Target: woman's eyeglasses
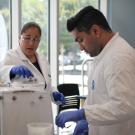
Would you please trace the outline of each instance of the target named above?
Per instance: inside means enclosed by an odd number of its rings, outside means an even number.
[[[33,38],[29,36],[21,36],[21,39],[25,41],[27,43],[31,43],[38,44],[40,42],[40,38]]]

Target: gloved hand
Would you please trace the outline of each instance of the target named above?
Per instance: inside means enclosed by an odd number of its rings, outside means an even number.
[[[89,131],[88,126],[88,122],[85,120],[80,120],[79,122],[78,120],[76,127],[75,127],[73,135],[88,135],[88,129]]]
[[[54,100],[57,105],[64,105],[65,103],[65,98],[63,94],[59,92],[56,91],[52,93],[53,98]]]
[[[73,121],[76,122],[81,120],[86,118],[85,117],[84,109],[80,109],[78,110],[72,111],[68,111],[60,113],[57,117],[56,115],[56,119],[55,122],[58,127],[63,127],[61,128],[65,127],[65,123],[69,121]]]
[[[10,75],[11,74],[16,76],[17,75],[21,77],[22,76],[25,78],[33,77],[33,75],[31,71],[26,67],[22,65],[18,66],[13,67],[10,71]]]

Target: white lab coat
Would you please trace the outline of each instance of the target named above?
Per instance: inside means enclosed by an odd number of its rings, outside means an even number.
[[[15,49],[8,51],[6,55],[5,56],[4,61],[2,61],[0,71],[0,82],[3,83],[9,83],[11,82],[9,74],[12,67],[16,65],[23,65],[29,68],[31,72],[32,72],[34,76],[37,80],[37,83],[44,84],[45,90],[51,90],[51,78],[50,74],[49,65],[46,59],[42,56],[37,53],[36,54],[37,59],[40,66],[41,70],[43,74],[43,76],[38,70],[29,60],[24,54],[21,49],[19,45],[17,48],[18,49]]]
[[[107,44],[101,53],[96,57],[95,57],[93,65],[93,69],[89,77],[88,85],[89,91],[87,99],[84,106],[86,118],[89,124],[89,135],[135,135],[135,50],[131,47],[129,45],[125,40],[120,37],[118,33],[114,35],[114,36]]]

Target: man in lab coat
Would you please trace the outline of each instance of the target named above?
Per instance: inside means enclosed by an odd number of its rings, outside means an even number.
[[[94,59],[92,71],[89,77],[88,84],[88,95],[83,109],[80,109],[76,111],[63,112],[56,117],[56,124],[60,127],[64,127],[66,122],[73,121],[78,122],[73,135],[84,135],[88,129],[88,123],[89,125],[89,135],[135,135],[135,52],[133,48],[118,34],[120,33],[114,33],[111,29],[106,20],[104,16],[100,11],[96,9],[91,6],[88,6],[83,9],[73,17],[67,20],[67,27],[68,31],[72,34],[75,39],[75,41],[79,43],[81,51],[82,49],[91,56],[95,58]]]
[[[21,81],[28,80],[36,79],[36,81],[35,83],[39,84],[43,84],[43,89],[51,92],[52,97],[53,101],[57,104],[64,104],[65,100],[64,95],[56,91],[53,92],[50,90],[52,90],[51,83],[51,77],[50,73],[49,64],[45,58],[45,56],[41,56],[41,55],[37,53],[37,49],[39,46],[39,44],[41,36],[41,29],[39,25],[37,23],[33,22],[27,22],[22,28],[20,34],[19,40],[19,44],[17,48],[16,49],[12,49],[7,52],[1,64],[0,73],[0,82],[5,84],[12,83],[19,80]]]

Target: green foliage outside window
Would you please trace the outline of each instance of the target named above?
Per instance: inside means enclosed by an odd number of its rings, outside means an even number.
[[[42,39],[40,43],[39,52],[43,54],[47,55],[48,41],[48,32],[47,34],[48,30],[48,0],[22,0],[22,6],[21,4],[22,10],[22,25],[30,21],[33,21],[39,24],[42,30],[42,36],[41,40]]]
[[[66,28],[66,22],[68,18],[74,15],[82,8],[86,6],[91,5],[97,8],[98,8],[98,0],[60,0],[59,17],[59,24],[60,30],[59,32],[60,36],[59,34],[60,38],[60,48],[64,46],[64,51],[65,49],[64,54],[65,54],[70,51],[73,51],[74,45],[75,44],[72,37],[70,35],[67,31]],[[76,51],[78,51],[77,48]]]
[[[48,40],[48,19],[48,0],[22,0],[22,25],[27,22],[29,21],[33,21],[38,22],[42,29],[42,41],[40,42],[40,46],[39,51],[44,54],[47,54]],[[98,7],[98,0],[59,0],[59,28],[60,49],[62,44],[65,51],[65,53],[71,50],[71,49],[73,45],[73,39],[69,34],[66,29],[66,22],[67,18],[74,15],[79,10],[85,6],[90,5],[94,5],[92,6]]]

